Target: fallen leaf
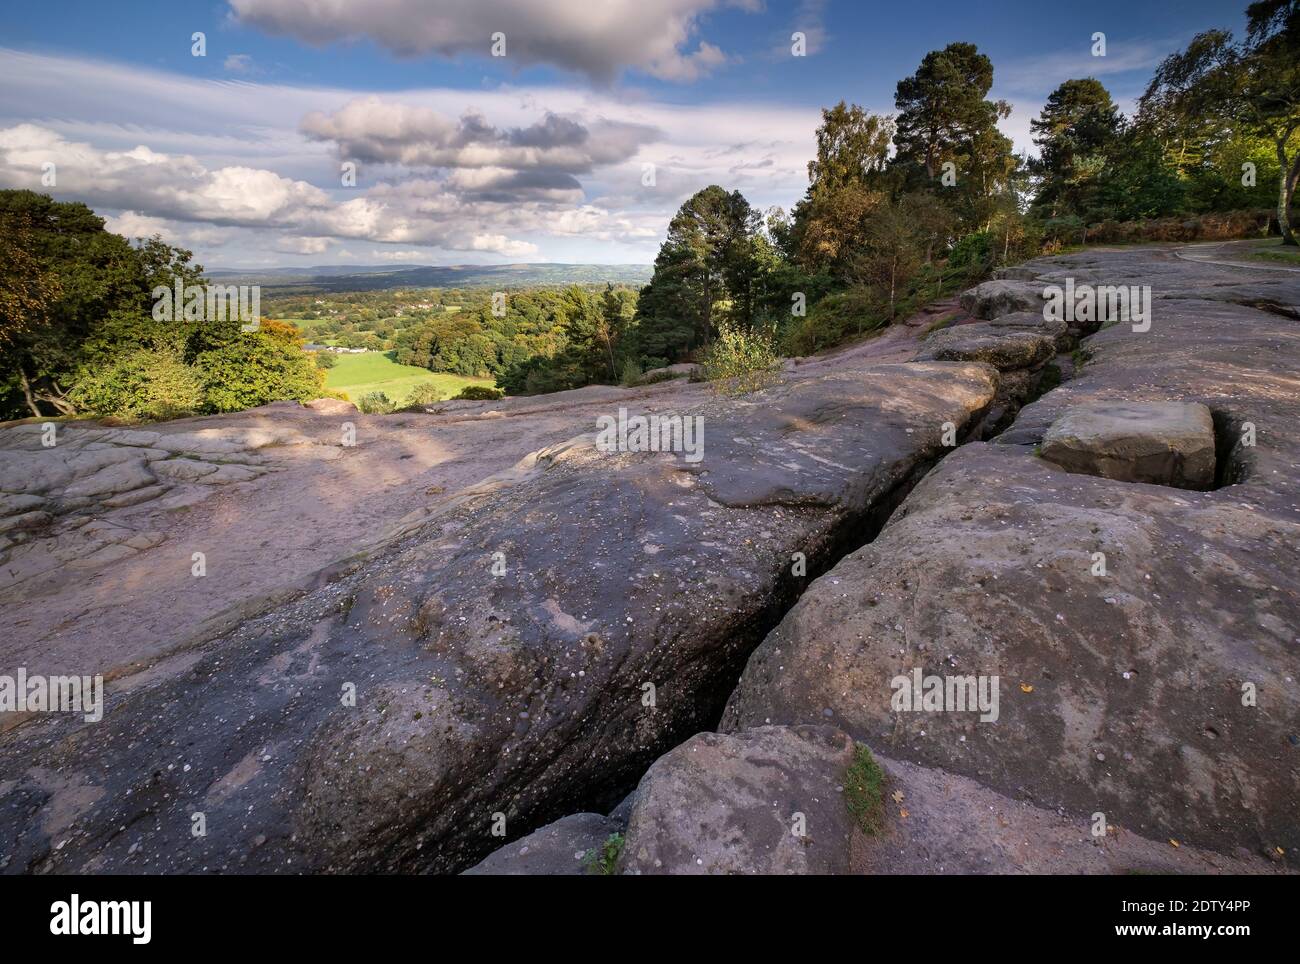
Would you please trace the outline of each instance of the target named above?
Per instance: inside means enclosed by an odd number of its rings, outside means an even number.
[[[1025,693],[1032,693],[1034,688],[1032,685],[1021,682],[1020,687],[1021,691]]]

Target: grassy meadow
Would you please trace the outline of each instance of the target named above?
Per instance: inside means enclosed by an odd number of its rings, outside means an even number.
[[[336,354],[337,364],[327,371],[326,388],[344,393],[354,404],[362,395],[372,392],[382,392],[400,407],[417,385],[428,383],[436,385],[445,399],[456,395],[467,385],[493,386],[495,382],[490,378],[469,378],[451,374],[433,372],[419,367],[400,365],[392,359],[393,352],[367,352],[363,354]]]

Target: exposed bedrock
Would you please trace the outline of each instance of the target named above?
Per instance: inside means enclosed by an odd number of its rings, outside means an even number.
[[[752,656],[722,721],[721,729],[815,722],[837,726],[886,757],[963,776],[1008,797],[1072,814],[1082,825],[1094,814],[1137,834],[1293,862],[1300,843],[1300,636],[1300,391],[1300,333],[1284,314],[1194,296],[1195,281],[1232,283],[1240,293],[1267,287],[1276,298],[1300,300],[1297,280],[1260,280],[1247,269],[1224,269],[1207,278],[1164,251],[1126,251],[1030,263],[1061,276],[1151,285],[1157,299],[1149,332],[1113,324],[1083,342],[1090,359],[1074,378],[1026,407],[995,443],[971,443],[950,456],[916,487],[878,537],[817,580]],[[1047,460],[1051,426],[1104,412],[1122,421],[1146,403],[1206,406],[1213,417],[1217,451],[1214,491],[1196,491],[1070,472]],[[998,677],[996,720],[943,702],[911,710],[895,700],[918,669],[922,677]],[[1203,460],[1205,426],[1201,420],[1193,447]],[[1144,454],[1111,450],[1111,459]]]
[[[502,844],[493,831],[504,818],[508,840],[565,813],[611,807],[657,756],[715,722],[748,654],[811,579],[864,537],[944,451],[944,436],[977,423],[995,395],[996,373],[983,363],[890,364],[787,381],[743,400],[702,403],[704,458],[694,465],[679,454],[597,452],[589,435],[545,451],[512,471],[435,503],[382,551],[323,573],[317,589],[112,687],[102,723],[46,717],[18,726],[0,746],[0,849],[12,871],[199,871],[458,870]]]

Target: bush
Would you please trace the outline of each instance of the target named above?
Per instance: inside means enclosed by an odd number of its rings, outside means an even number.
[[[623,367],[620,378],[620,384],[625,387],[632,387],[639,384],[643,374],[643,369],[640,363],[635,359],[629,359]]]
[[[200,372],[184,363],[178,349],[143,348],[128,352],[93,374],[78,381],[69,399],[77,408],[94,415],[133,419],[162,420],[180,417],[201,411],[204,404],[204,386]]]
[[[433,382],[426,382],[418,385],[410,392],[406,400],[405,404],[409,406],[414,405],[429,405],[442,400],[442,392]]]
[[[200,353],[194,362],[202,372],[205,384],[206,410],[220,412],[238,411],[282,400],[306,401],[320,397],[325,373],[316,367],[309,355],[296,346],[259,332],[246,332],[220,347]]]
[[[983,273],[992,262],[992,251],[993,237],[990,232],[977,232],[961,238],[951,249],[948,259],[949,268],[965,269],[973,273]]]
[[[501,399],[505,395],[501,390],[493,387],[470,385],[463,388],[455,398],[459,400],[470,400],[481,401]]]
[[[814,305],[800,324],[787,330],[784,340],[785,351],[794,355],[809,355],[835,346],[849,338],[863,335],[881,328],[885,323],[885,312],[880,305],[878,296],[865,286],[857,286],[825,297]]]
[[[383,391],[364,393],[357,399],[356,404],[359,410],[365,414],[389,414],[395,410],[395,404]]]
[[[705,352],[700,368],[705,380],[720,382],[723,391],[730,393],[743,393],[761,388],[770,382],[780,363],[772,335],[766,331],[745,329],[724,321],[719,327],[718,337]]]

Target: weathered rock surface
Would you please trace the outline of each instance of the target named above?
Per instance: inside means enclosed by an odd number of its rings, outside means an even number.
[[[853,757],[853,742],[843,733],[827,725],[789,727],[761,727],[734,734],[700,733],[659,759],[643,777],[634,796],[618,872],[626,874],[823,874],[848,872],[852,822],[843,794],[843,777]]]
[[[464,873],[468,875],[582,875],[593,872],[592,860],[611,835],[621,832],[624,828],[622,823],[601,814],[581,813],[562,818],[496,851]]]
[[[791,558],[801,552],[812,575],[833,561],[841,546],[883,513],[942,450],[943,424],[971,425],[993,398],[997,373],[981,364],[892,364],[793,379],[741,400],[703,402],[705,458],[695,465],[672,453],[600,453],[589,436],[545,451],[507,474],[430,505],[384,548],[321,577],[321,588],[187,651],[185,675],[163,675],[117,696],[99,725],[40,719],[0,747],[0,769],[20,775],[0,795],[0,832],[14,841],[12,869],[453,870],[475,863],[500,842],[490,834],[494,812],[523,829],[602,801],[612,805],[659,754],[714,721],[747,654],[802,587]],[[32,768],[57,769],[67,780],[104,791],[83,808],[62,841],[52,840],[39,814],[52,802]],[[191,837],[189,815],[200,806],[207,815],[207,837]],[[120,834],[147,814],[152,833]],[[658,689],[654,707],[642,703],[647,683]]]
[[[1233,855],[1242,849],[1293,863],[1300,836],[1294,801],[1300,796],[1300,648],[1300,440],[1300,399],[1293,382],[1300,358],[1293,322],[1280,314],[1190,297],[1158,302],[1150,332],[1119,325],[1105,328],[1083,344],[1091,358],[1074,378],[1025,408],[995,444],[970,443],[947,458],[914,490],[877,539],[818,579],[752,657],[723,719],[724,731],[763,724],[832,723],[888,757],[967,777],[994,791],[1081,817],[1102,811],[1109,822],[1157,840],[1169,837]],[[1074,407],[1117,403],[1206,404],[1221,426],[1224,489],[1196,492],[1068,473],[1032,452],[1055,422]],[[925,675],[997,678],[1000,703],[995,721],[981,722],[978,712],[895,709],[896,680],[920,669]],[[1189,294],[1199,271],[1162,250],[1051,259],[1049,269],[1085,280],[1178,285]],[[1246,287],[1254,283],[1248,271],[1224,269]],[[1257,445],[1247,446],[1247,422],[1257,432]]]
[[[1071,408],[1055,421],[1044,436],[1040,454],[1045,459],[1071,471],[1126,482],[1142,482],[1203,490],[1212,488],[1215,480],[1215,434],[1210,409],[1201,403],[1155,402],[1135,403],[1111,402]]]
[[[1057,350],[1055,330],[1046,333],[1003,325],[997,326],[990,323],[977,323],[938,330],[929,336],[918,358],[955,361],[983,361],[1003,371],[1038,367],[1054,356]]]
[[[875,755],[886,776],[886,815],[882,832],[870,837],[855,829],[852,844],[852,872],[871,875],[960,874],[1251,874],[1279,872],[1285,869],[1279,860],[1267,860],[1242,849],[1227,855],[1179,841],[1147,838],[1109,820],[1104,826],[1091,815],[1072,815],[999,794],[973,779]]]
[[[966,292],[960,298],[961,307],[974,318],[987,319],[1015,312],[1043,312],[1042,284],[1035,281],[1009,280],[992,280],[980,284]]]

